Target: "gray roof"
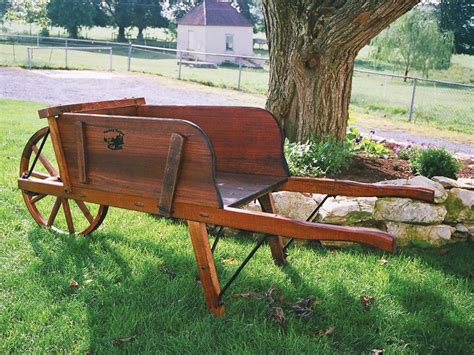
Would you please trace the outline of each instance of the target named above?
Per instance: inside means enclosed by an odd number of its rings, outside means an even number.
[[[177,21],[178,25],[192,25],[215,26],[239,26],[252,27],[251,22],[241,14],[228,2],[217,2],[214,0],[204,0],[201,4],[195,7],[184,16]]]

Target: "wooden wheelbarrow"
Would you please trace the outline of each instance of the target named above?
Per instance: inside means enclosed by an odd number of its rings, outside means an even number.
[[[327,179],[290,177],[283,151],[283,137],[278,125],[271,113],[259,108],[203,106],[166,106],[146,105],[144,98],[138,98],[50,107],[39,111],[39,117],[48,119],[48,126],[35,133],[27,143],[22,155],[18,183],[29,211],[39,225],[82,235],[91,233],[102,223],[110,206],[187,220],[206,302],[209,311],[217,316],[224,313],[223,294],[264,241],[268,241],[273,259],[280,265],[285,264],[285,246],[283,237],[311,240],[356,242],[393,252],[395,248],[394,238],[385,232],[374,229],[320,224],[311,222],[317,209],[304,221],[275,214],[272,196],[273,191],[288,191],[323,194],[327,195],[408,197],[432,202],[435,194],[429,188],[368,184]],[[221,291],[213,258],[213,254],[219,235],[211,249],[205,224],[210,224],[262,233],[265,233],[245,261]],[[237,208],[257,198],[264,212],[249,211]],[[53,153],[48,157],[47,137],[51,138]],[[64,214],[57,214],[62,207]]]

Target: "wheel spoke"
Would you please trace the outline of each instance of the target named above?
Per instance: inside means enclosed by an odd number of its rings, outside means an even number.
[[[54,167],[46,158],[43,154],[39,154],[39,159],[42,164],[51,176],[57,176],[59,175]],[[38,154],[39,150],[37,146],[33,144],[32,149],[38,156]]]
[[[31,198],[31,203],[35,204],[36,203],[41,200],[48,195],[40,194],[39,194]]]
[[[73,234],[75,232],[74,227],[71,211],[68,199],[63,198],[62,201],[63,208],[66,220],[68,230],[70,234]]]
[[[94,217],[93,216],[90,212],[88,208],[84,202],[80,200],[74,200],[85,216],[89,223],[91,223],[94,221]]]
[[[50,177],[49,175],[34,171],[32,171],[31,176],[34,177],[41,179],[46,179]]]
[[[56,217],[58,212],[61,205],[61,198],[57,197],[50,215],[48,219],[47,224],[48,227],[52,226]]]

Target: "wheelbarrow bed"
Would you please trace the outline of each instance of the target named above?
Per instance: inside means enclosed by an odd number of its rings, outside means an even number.
[[[280,265],[287,263],[283,237],[312,240],[327,240],[357,242],[391,252],[395,250],[395,239],[386,232],[368,228],[327,225],[312,222],[319,205],[306,221],[275,214],[272,192],[285,191],[325,194],[326,198],[331,195],[408,197],[433,202],[434,192],[428,188],[370,184],[326,179],[291,177],[283,153],[283,136],[274,118],[269,112],[257,108],[197,106],[166,106],[146,105],[144,99],[139,98],[51,107],[40,111],[40,117],[47,118],[49,127],[36,132],[28,142],[22,156],[18,184],[28,209],[37,223],[46,227],[55,227],[57,215],[62,206],[69,234],[76,232],[77,226],[71,205],[76,204],[87,225],[78,230],[79,234],[88,234],[97,228],[105,218],[109,206],[173,217],[187,220],[206,302],[209,311],[216,315],[224,314],[223,294],[263,242],[268,241],[273,259]],[[265,233],[234,276],[221,291],[212,254],[217,244],[210,246],[206,226],[209,224]],[[49,135],[53,144],[57,167],[44,155],[42,149]],[[236,207],[258,199],[263,212],[247,211]],[[47,212],[40,211],[38,202],[47,196],[53,196],[54,203]],[[91,203],[100,205],[94,214],[89,208]],[[37,163],[43,165],[45,172],[36,168]]]

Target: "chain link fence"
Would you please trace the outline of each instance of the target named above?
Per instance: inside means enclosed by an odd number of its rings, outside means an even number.
[[[389,117],[405,119],[412,122],[425,123],[451,130],[474,134],[474,85],[432,80],[356,69],[354,72],[351,102],[354,106],[359,107],[371,112],[377,112]]]
[[[131,71],[155,74],[196,82],[211,86],[236,89],[265,95],[269,77],[269,67],[268,58],[252,56],[240,56],[179,50],[172,48],[156,47],[115,42],[6,34],[0,34],[0,66],[22,66],[28,68],[56,68]],[[474,134],[474,85],[445,82],[364,70],[354,69],[351,103],[356,107],[388,117],[432,124],[439,127]]]

